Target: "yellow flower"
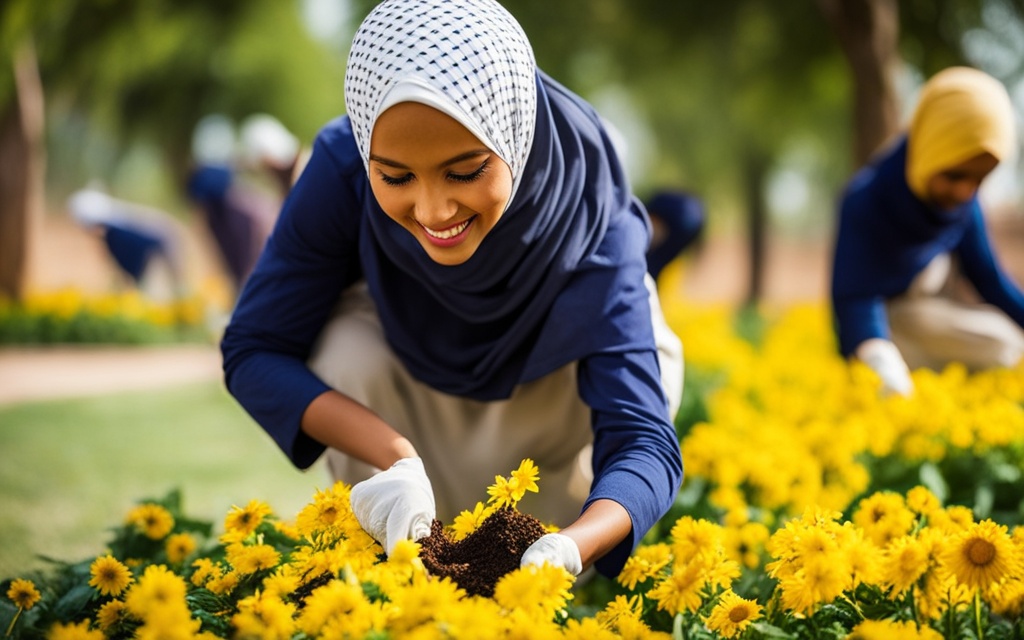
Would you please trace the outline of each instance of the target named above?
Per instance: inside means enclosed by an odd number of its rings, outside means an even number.
[[[782,591],[782,602],[788,608],[800,613],[809,614],[819,605],[829,603],[839,596],[852,581],[851,576],[844,571],[843,563],[836,563],[832,557],[807,559],[803,567],[793,574],[782,578],[779,583]]]
[[[521,463],[517,470],[512,472],[513,479],[516,483],[519,490],[523,492],[529,491],[537,493],[539,489],[537,482],[539,478],[539,471],[532,459],[526,458]]]
[[[907,493],[906,503],[909,508],[916,513],[924,516],[928,516],[933,512],[941,508],[941,503],[938,498],[930,490],[923,486],[916,486]]]
[[[133,580],[130,570],[114,557],[107,555],[95,559],[90,567],[91,578],[88,584],[98,590],[103,596],[119,596]]]
[[[514,507],[518,500],[514,497],[517,487],[502,476],[495,476],[495,483],[488,487],[487,492],[490,497],[488,503],[497,508],[501,508],[507,506]]]
[[[624,595],[617,595],[614,600],[608,603],[603,610],[595,614],[595,619],[603,625],[609,627],[613,626],[619,619],[630,618],[639,619],[642,611],[642,596],[639,594],[634,594],[631,598]]]
[[[701,606],[702,598],[701,594],[708,580],[708,568],[699,557],[685,565],[675,565],[672,574],[659,581],[646,596],[658,602],[658,610],[664,610],[673,615],[685,612],[694,612]]]
[[[131,613],[141,619],[146,619],[148,615],[163,608],[177,608],[179,604],[184,606],[186,591],[186,585],[183,579],[172,572],[163,565],[150,565],[145,571],[136,584],[129,590],[125,600],[126,605]]]
[[[564,608],[573,597],[570,591],[575,579],[562,568],[546,564],[542,566],[530,566],[516,569],[499,579],[495,587],[494,600],[506,610],[524,609],[537,611],[537,615],[549,619],[558,611]]]
[[[690,516],[683,516],[677,520],[670,531],[673,553],[678,558],[685,558],[712,553],[722,545],[722,527],[705,519],[695,519]]]
[[[388,557],[388,562],[397,565],[413,565],[418,558],[422,545],[412,540],[405,539],[397,542],[393,551]]]
[[[133,508],[126,517],[127,523],[135,526],[145,535],[151,539],[158,540],[162,539],[170,533],[174,525],[174,520],[169,511],[160,505],[148,503]]]
[[[352,516],[349,500],[350,487],[338,481],[331,489],[325,491],[319,490],[314,494],[314,500],[303,508],[299,513],[296,519],[296,527],[301,536],[310,537],[319,532],[333,531],[344,526],[346,519]]]
[[[761,606],[754,601],[741,598],[731,590],[726,590],[719,597],[719,601],[705,619],[708,628],[726,638],[733,638],[740,634],[754,621],[761,617]]]
[[[366,598],[359,584],[350,584],[341,580],[334,579],[324,586],[316,588],[307,599],[297,621],[298,629],[311,637],[345,637],[362,638],[380,623],[379,612]]]
[[[105,637],[102,631],[98,629],[90,629],[90,620],[86,619],[76,623],[56,623],[49,629],[46,635],[47,640],[104,640]]]
[[[893,589],[889,596],[895,599],[900,596],[918,580],[928,569],[929,554],[927,548],[919,539],[909,536],[904,536],[892,542],[885,550],[883,563],[884,583]]]
[[[919,626],[912,622],[907,621],[873,620],[865,620],[856,626],[846,640],[889,640],[896,638],[903,640],[942,640],[942,635],[928,626]]]
[[[470,534],[476,531],[492,510],[485,507],[483,503],[477,502],[473,510],[463,510],[454,520],[452,528],[454,541],[462,540]]]
[[[29,610],[41,599],[41,595],[31,580],[23,579],[15,579],[11,583],[6,595],[20,610]]]
[[[165,547],[168,559],[172,564],[181,564],[190,555],[194,552],[197,546],[196,539],[190,534],[185,532],[171,535],[167,540]]]
[[[100,628],[105,631],[109,630],[121,621],[126,612],[125,602],[119,600],[111,600],[101,606],[97,614],[97,622]]]
[[[620,584],[631,591],[635,589],[636,585],[656,576],[672,559],[671,551],[668,545],[664,543],[640,546],[627,560],[617,579]]]
[[[226,550],[226,559],[239,574],[243,576],[251,574],[261,570],[271,569],[277,566],[280,559],[280,553],[271,546],[266,544],[245,545],[239,544],[230,544]]]
[[[215,594],[220,595],[226,595],[232,592],[238,585],[240,580],[239,575],[235,570],[230,572],[210,578],[206,583],[206,588]]]
[[[263,501],[252,500],[243,508],[234,505],[226,516],[224,521],[225,535],[229,539],[224,542],[235,542],[243,540],[257,529],[266,517],[272,514],[272,508]]]
[[[279,598],[262,594],[258,594],[240,600],[238,604],[238,613],[232,616],[231,621],[236,631],[236,638],[255,638],[261,640],[287,640],[291,638],[295,630],[294,615],[297,609],[294,604],[284,602]]]
[[[975,589],[983,589],[994,586],[1005,578],[1019,574],[1020,559],[1005,526],[999,525],[990,520],[985,520],[972,526],[954,538],[944,551],[942,559],[960,583]]]
[[[194,586],[201,587],[205,585],[208,580],[221,577],[222,571],[213,561],[208,558],[199,558],[191,564],[195,569],[190,579]]]

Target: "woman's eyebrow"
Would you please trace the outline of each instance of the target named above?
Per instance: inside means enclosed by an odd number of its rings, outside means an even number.
[[[488,149],[481,148],[468,151],[457,155],[440,163],[439,166],[443,168],[462,161],[491,153]],[[409,170],[408,166],[397,161],[373,154],[369,154],[369,160],[394,168]]]

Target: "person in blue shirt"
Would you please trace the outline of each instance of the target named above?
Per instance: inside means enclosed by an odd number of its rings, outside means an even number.
[[[656,281],[663,269],[689,247],[699,240],[705,225],[705,209],[702,200],[694,194],[679,190],[663,189],[656,192],[644,202],[652,222],[653,234],[651,244],[647,252],[648,271]]]
[[[911,394],[914,387],[909,371],[920,366],[938,369],[957,361],[973,370],[1016,365],[1024,354],[1024,295],[995,258],[987,234],[977,189],[998,164],[1015,153],[1016,141],[1013,109],[1005,88],[993,77],[969,67],[952,67],[937,74],[924,85],[908,131],[874,161],[855,175],[843,195],[834,256],[831,291],[838,345],[843,355],[861,360],[877,373],[886,393]],[[982,302],[959,294],[952,275],[963,274]]]
[[[94,231],[102,240],[110,257],[131,284],[148,297],[158,302],[169,302],[185,296],[186,282],[183,254],[182,230],[169,214],[152,207],[115,198],[98,187],[92,186],[75,191],[68,199],[67,208],[72,218],[83,228]]]
[[[528,40],[514,17],[493,0],[386,0],[363,19],[350,49],[344,85],[347,114],[325,125],[315,141],[310,159],[288,196],[264,251],[243,289],[222,341],[226,387],[298,467],[305,468],[325,454],[333,477],[352,483],[351,508],[360,523],[390,554],[398,540],[428,536],[433,518],[448,521],[486,498],[485,488],[528,457],[539,467],[541,491],[522,500],[519,508],[561,528],[535,542],[521,558],[524,565],[548,562],[578,574],[589,567],[614,577],[646,532],[667,512],[682,480],[681,450],[672,420],[682,392],[682,345],[665,323],[645,258],[651,227],[593,107],[538,69]]]

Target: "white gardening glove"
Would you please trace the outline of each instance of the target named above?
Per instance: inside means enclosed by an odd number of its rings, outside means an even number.
[[[896,394],[908,396],[913,392],[914,388],[909,369],[896,346],[891,341],[878,338],[873,338],[863,342],[857,347],[856,356],[878,375],[883,385],[883,392],[887,395]]]
[[[557,533],[551,533],[543,536],[533,543],[523,554],[520,566],[525,567],[533,565],[540,566],[546,562],[552,565],[562,567],[574,576],[578,576],[583,571],[581,555],[577,545],[570,537]]]
[[[353,513],[364,530],[382,545],[389,557],[398,542],[405,539],[418,540],[430,535],[432,522],[436,516],[435,502],[431,484],[425,472],[422,460],[418,458],[402,458],[389,468],[353,486],[350,495],[350,501]]]

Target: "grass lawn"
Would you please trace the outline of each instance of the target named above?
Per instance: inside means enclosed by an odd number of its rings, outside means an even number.
[[[232,400],[218,382],[175,387],[168,390],[122,393],[92,398],[15,404],[0,409],[0,580],[44,565],[37,554],[74,562],[102,553],[109,531],[142,498],[161,497],[174,488],[182,489],[185,515],[214,522],[216,533],[220,533],[224,516],[233,504],[242,505],[255,498],[266,501],[283,519],[292,519],[312,498],[316,489],[330,485],[322,462],[305,472],[296,470],[261,428]]]

